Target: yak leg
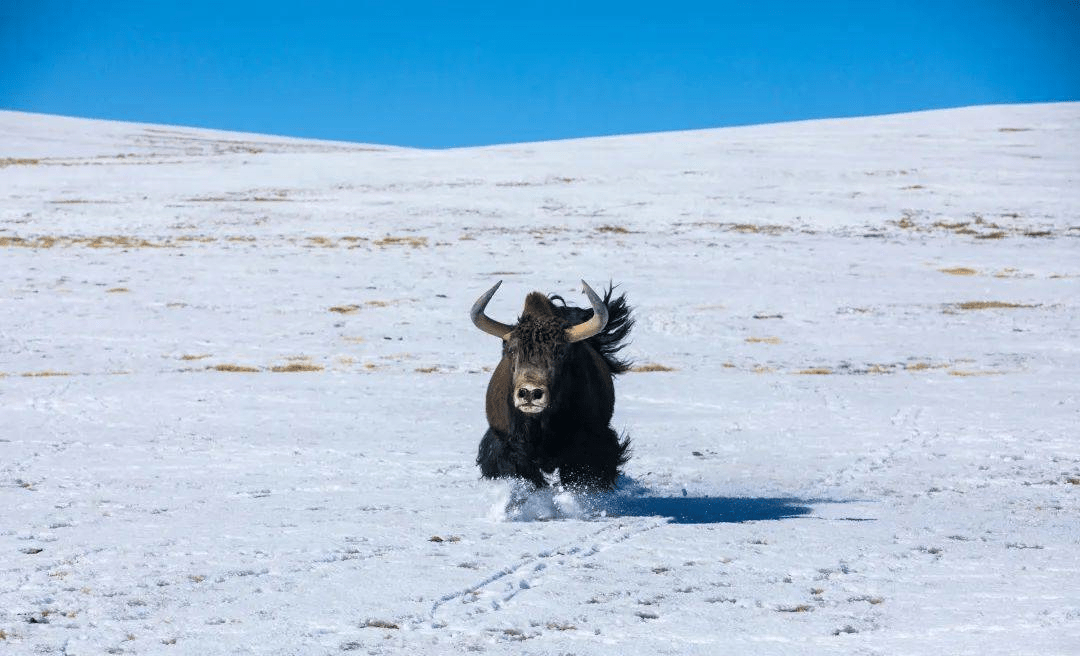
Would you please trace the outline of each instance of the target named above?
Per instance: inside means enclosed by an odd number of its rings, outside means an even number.
[[[627,461],[628,457],[626,452],[629,446],[629,440],[620,441],[616,432],[608,426],[600,431],[591,433],[583,431],[575,436],[569,447],[560,454],[559,474],[561,483],[567,487],[589,487],[605,489],[613,488],[619,475],[619,467]]]
[[[476,462],[480,466],[483,477],[490,478],[520,477],[530,481],[538,487],[544,487],[548,484],[538,464],[521,444],[514,443],[489,427],[480,444]]]

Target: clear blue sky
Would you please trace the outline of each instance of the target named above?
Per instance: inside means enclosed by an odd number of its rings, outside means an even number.
[[[874,114],[977,104],[1080,100],[1080,0],[924,0],[688,2],[669,0],[646,3],[627,1],[393,2],[160,1],[0,0],[0,108],[39,112],[422,147],[446,147]]]

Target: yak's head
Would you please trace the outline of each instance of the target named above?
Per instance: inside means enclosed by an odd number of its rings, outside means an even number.
[[[526,297],[523,312],[516,325],[503,324],[488,317],[483,311],[501,284],[501,280],[475,302],[471,311],[472,320],[479,329],[503,340],[503,355],[509,362],[513,405],[519,411],[526,414],[538,414],[549,408],[565,361],[573,343],[585,340],[601,332],[608,321],[607,307],[595,292],[583,281],[583,291],[588,297],[593,309],[593,316],[581,324],[570,326],[558,314],[551,300],[539,292],[533,292]]]

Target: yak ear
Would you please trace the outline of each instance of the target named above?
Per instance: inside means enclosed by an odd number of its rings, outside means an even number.
[[[530,316],[536,318],[552,317],[555,316],[555,307],[547,296],[539,292],[532,292],[526,297],[522,314],[522,316]]]

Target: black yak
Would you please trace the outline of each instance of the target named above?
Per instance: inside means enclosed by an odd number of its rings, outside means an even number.
[[[633,324],[624,294],[612,300],[613,286],[609,286],[603,300],[583,281],[583,291],[591,302],[592,310],[568,306],[561,297],[534,292],[526,297],[522,313],[515,326],[501,323],[485,315],[486,306],[501,284],[501,280],[475,302],[470,313],[477,328],[502,340],[502,357],[491,377],[486,393],[486,413],[489,427],[480,444],[477,462],[484,478],[521,477],[542,488],[548,484],[544,474],[558,470],[560,483],[569,487],[613,488],[621,466],[627,461],[629,440],[621,440],[610,424],[614,409],[613,376],[629,369],[629,362],[616,356]]]

